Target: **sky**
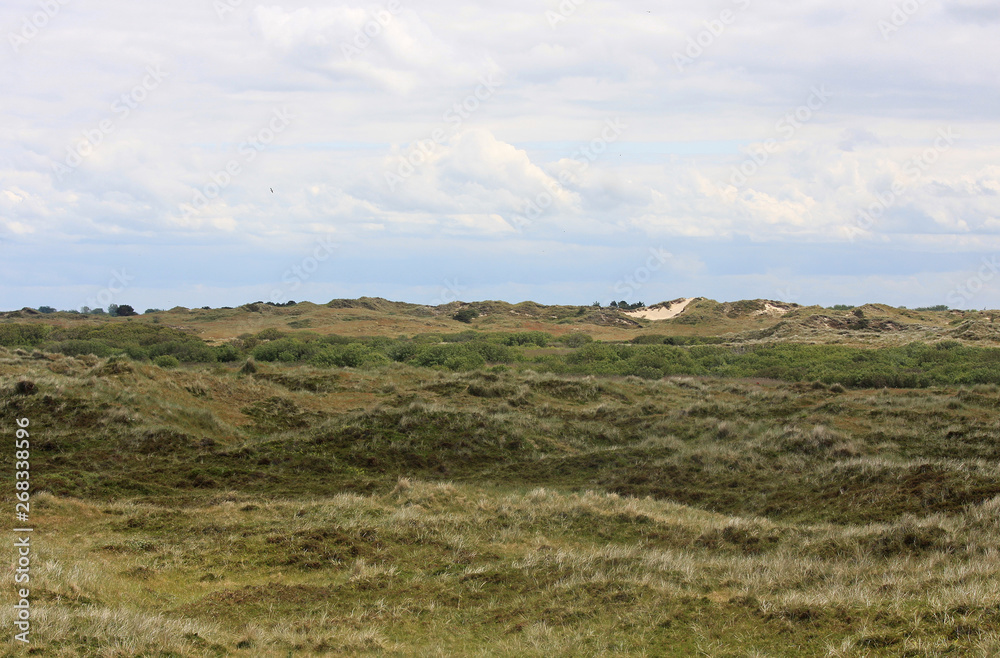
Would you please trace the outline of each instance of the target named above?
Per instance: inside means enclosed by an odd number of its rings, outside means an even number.
[[[177,0],[161,3],[4,0],[0,10],[0,310],[47,305],[62,309],[128,304],[139,310],[376,296],[423,304],[494,299],[559,304],[661,301],[700,295],[722,301],[761,298],[811,305],[879,303],[976,309],[1000,307],[1000,10],[996,0],[809,0],[635,1],[383,2],[347,4],[237,0]]]

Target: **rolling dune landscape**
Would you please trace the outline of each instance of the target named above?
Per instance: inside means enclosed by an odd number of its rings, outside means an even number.
[[[1000,648],[996,602],[1000,440],[1000,351],[989,313],[895,309],[875,304],[852,310],[794,307],[777,316],[768,300],[722,303],[695,297],[671,320],[645,320],[626,310],[488,302],[432,307],[369,298],[279,307],[258,303],[232,309],[175,309],[128,318],[16,310],[0,320],[0,381],[4,417],[30,419],[33,517],[38,527],[32,559],[34,650],[43,655],[565,655],[851,656],[992,655]],[[480,311],[469,323],[453,319],[463,307]]]

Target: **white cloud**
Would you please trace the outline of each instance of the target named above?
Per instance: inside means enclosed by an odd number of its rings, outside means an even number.
[[[672,56],[735,1],[711,6],[673,1],[662,4],[587,1],[553,30],[538,3],[409,5],[386,17],[388,1],[333,6],[304,1],[245,3],[220,18],[208,3],[182,0],[136,12],[131,4],[112,2],[90,8],[71,3],[0,69],[0,82],[7,91],[0,118],[7,129],[0,141],[0,224],[5,245],[52,259],[52,276],[63,276],[100,254],[79,255],[79,243],[114,256],[148,241],[275,254],[330,230],[368,254],[386,239],[427,240],[427,258],[453,263],[456,247],[435,251],[435,240],[490,240],[494,256],[508,249],[551,253],[555,245],[698,238],[708,250],[796,239],[843,249],[882,243],[903,251],[929,249],[958,254],[994,248],[1000,228],[1000,123],[997,118],[996,6],[986,0],[960,0],[942,7],[927,3],[886,40],[877,27],[893,7],[862,2],[756,0],[706,46],[694,63],[678,73]],[[834,97],[778,147],[742,186],[730,187],[733,166],[742,164],[753,146],[781,136],[776,123],[825,83]],[[726,155],[665,153],[623,146],[695,140],[743,144],[743,152]],[[110,118],[115,127],[70,174],[59,177],[52,169],[85,134]],[[248,161],[239,146],[283,106],[295,115],[288,128]],[[110,110],[111,103],[138,84],[152,64],[170,73],[126,118]],[[386,181],[414,141],[429,139],[435,129],[444,131],[436,146],[393,191]],[[235,158],[242,168],[199,213],[184,215],[179,209]],[[895,182],[904,189],[873,224],[849,242],[844,231]],[[445,119],[448,110],[476,93],[482,74],[503,70],[502,82],[456,124]],[[962,137],[915,178],[909,166],[947,125]],[[591,161],[577,155],[616,116],[628,125],[620,139]],[[162,273],[164,287],[177,276],[153,254],[139,265]],[[25,5],[0,7],[3,24],[20,26]],[[544,206],[520,232],[513,222],[533,204]],[[539,279],[557,274],[542,268]]]
[[[398,2],[360,7],[339,6],[318,8],[304,7],[289,12],[279,6],[257,6],[252,13],[253,27],[263,41],[275,50],[290,65],[321,72],[335,79],[356,78],[374,83],[378,87],[396,94],[408,94],[426,83],[437,87],[443,79],[467,78],[475,72],[467,57],[439,38],[414,10],[402,7]]]

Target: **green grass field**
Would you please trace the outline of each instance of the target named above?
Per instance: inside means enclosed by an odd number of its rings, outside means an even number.
[[[206,311],[212,336],[172,321],[21,317],[0,323],[0,414],[11,445],[17,417],[31,420],[32,644],[13,642],[13,577],[4,588],[5,654],[59,656],[271,656],[352,655],[445,656],[1000,656],[1000,551],[1000,351],[989,338],[956,336],[978,319],[909,312],[920,328],[875,331],[863,324],[795,340],[780,335],[788,316],[742,334],[717,307],[695,307],[707,324],[647,323],[625,330],[567,311],[491,327],[489,315],[470,326],[444,318],[433,333],[397,308],[360,309],[341,305],[332,310],[373,314],[364,332],[347,331],[354,319],[292,316],[263,328],[232,311]],[[14,483],[14,449],[2,454],[7,481]]]

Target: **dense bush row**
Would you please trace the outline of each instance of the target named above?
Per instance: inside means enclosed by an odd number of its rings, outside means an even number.
[[[37,324],[4,323],[0,325],[0,345],[10,347],[31,347],[42,343],[53,328],[47,325]]]
[[[326,336],[303,331],[291,334],[272,328],[253,334],[245,334],[223,345],[211,346],[187,332],[145,323],[112,323],[68,329],[37,324],[0,323],[0,346],[27,347],[74,356],[88,354],[104,357],[122,354],[136,360],[152,360],[156,363],[230,362],[249,357],[265,362],[307,363],[319,367],[375,367],[395,362],[460,371],[502,364],[555,373],[636,376],[653,379],[671,375],[704,375],[839,383],[846,386],[912,388],[936,385],[1000,383],[1000,349],[970,346],[954,341],[876,349],[784,343],[768,345],[718,345],[718,339],[643,335],[626,344],[595,342],[586,334],[574,333],[559,338],[542,332],[487,333],[472,331],[450,334],[423,334],[410,338]]]
[[[415,339],[361,338],[349,342],[339,336],[321,337],[282,337],[257,344],[249,353],[256,359],[262,361],[282,361],[286,362],[305,361],[318,366],[363,367],[382,365],[392,361],[405,362],[418,366],[441,366],[454,370],[470,370],[492,363],[511,363],[518,359],[519,353],[501,340],[489,340],[477,337],[471,339],[447,341],[428,341],[422,337]]]
[[[195,336],[180,330],[157,325],[134,322],[116,322],[92,326],[64,328],[38,324],[14,323],[0,324],[0,345],[8,347],[33,347],[47,352],[60,353],[70,356],[89,354],[101,357],[123,354],[135,360],[154,359],[161,356],[170,356],[181,362],[198,362],[233,361],[240,357],[240,351],[233,345],[211,346]]]
[[[634,375],[646,378],[657,378],[669,375],[704,375],[755,378],[770,378],[791,381],[820,381],[862,388],[873,387],[915,388],[934,385],[1000,383],[1000,349],[963,346],[954,340],[934,344],[912,344],[902,347],[874,349],[827,345],[806,345],[786,343],[762,346],[711,346],[627,345],[600,343],[589,344],[566,356],[548,355],[536,358],[533,369],[563,373],[621,375]]]

